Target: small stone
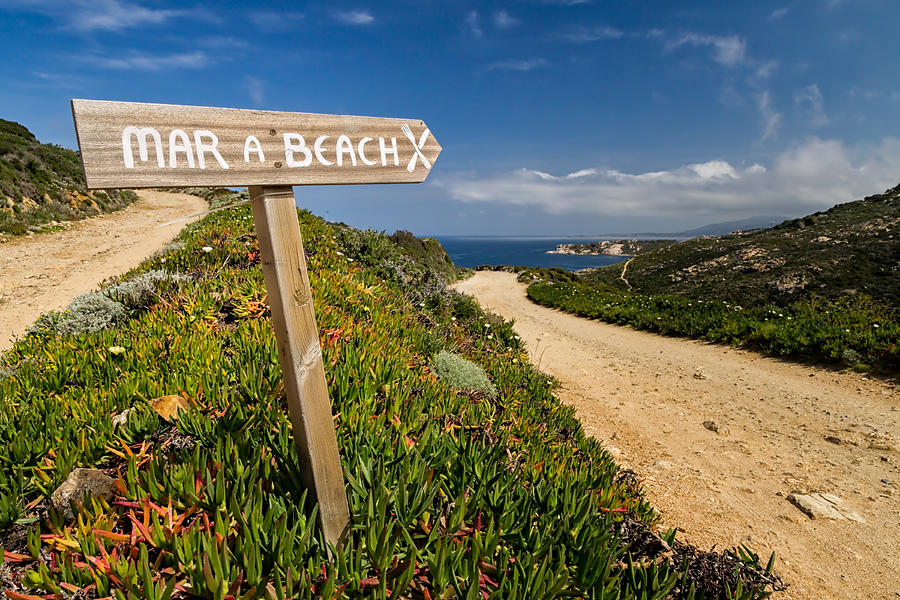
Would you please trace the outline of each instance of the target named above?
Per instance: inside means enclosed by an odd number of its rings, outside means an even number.
[[[881,482],[887,485],[893,486],[896,483],[892,480],[888,479],[882,479]]]
[[[178,395],[167,395],[151,400],[151,406],[158,415],[167,421],[173,421],[177,415],[179,410],[188,411],[189,405],[186,399]]]
[[[715,433],[723,435],[728,435],[729,431],[728,427],[717,424],[715,421],[709,420],[702,423],[703,427]]]
[[[114,429],[121,426],[125,425],[127,421],[129,414],[135,409],[129,408],[115,415],[110,419]]]
[[[111,498],[115,491],[115,479],[98,470],[83,468],[77,468],[72,471],[64,482],[51,494],[51,502],[57,511],[64,515],[66,519],[72,519],[74,515],[70,506],[70,500],[77,502],[83,502],[85,494],[106,499]]]
[[[608,446],[604,448],[613,458],[617,458],[622,457],[623,453],[618,447],[612,446]]]
[[[828,442],[833,444],[838,445],[842,444],[842,440],[839,438],[835,436],[828,436],[823,439]]]

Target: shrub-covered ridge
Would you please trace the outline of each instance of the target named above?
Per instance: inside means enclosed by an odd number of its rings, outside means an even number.
[[[56,221],[74,220],[122,208],[138,199],[132,191],[111,190],[90,192],[86,190],[78,153],[56,145],[40,143],[28,129],[17,123],[0,119],[0,234],[20,235],[27,232],[40,230],[43,225]]]
[[[179,244],[145,262],[126,282],[163,269],[173,274],[148,302],[137,302],[105,328],[79,334],[37,333],[20,342],[0,360],[0,584],[7,597],[225,598],[558,598],[761,597],[765,584],[777,583],[750,553],[709,554],[681,545],[671,532],[655,532],[656,516],[629,473],[621,471],[552,393],[552,382],[528,364],[510,324],[483,313],[471,299],[449,292],[443,284],[453,272],[434,273],[382,235],[331,225],[302,212],[302,227],[352,519],[350,539],[332,560],[314,528],[315,514],[304,507],[276,351],[248,208],[213,214],[185,231]],[[52,491],[78,466],[98,467],[116,479],[116,494],[110,500],[90,499],[69,523],[46,502]],[[498,396],[460,391],[437,378],[430,365],[441,350],[458,353],[486,370]],[[190,407],[173,425],[160,419],[149,405],[154,398],[180,394]],[[110,417],[125,414],[119,426]]]
[[[746,347],[768,354],[808,361],[818,361],[891,375],[900,374],[900,325],[894,310],[863,295],[848,297],[833,301],[817,300],[794,303],[785,307],[775,305],[747,308],[721,301],[706,301],[671,295],[650,295],[620,292],[601,285],[576,282],[557,282],[537,281],[527,288],[528,297],[539,304],[564,310],[574,314],[667,335],[675,335]]]

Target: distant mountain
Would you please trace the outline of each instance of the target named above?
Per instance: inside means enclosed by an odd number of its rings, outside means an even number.
[[[648,232],[632,234],[623,237],[671,238],[682,239],[704,236],[715,236],[724,235],[738,231],[745,231],[762,228],[767,228],[786,220],[788,217],[763,215],[732,221],[709,224],[690,230],[678,232]]]
[[[0,233],[18,235],[37,230],[49,222],[74,220],[121,208],[138,199],[133,192],[115,190],[90,192],[86,191],[79,155],[74,151],[54,145],[40,143],[28,129],[16,122],[0,119]]]
[[[802,218],[786,220],[773,227],[715,237],[690,239],[634,258],[629,264],[627,278],[634,291],[646,293],[674,293],[698,298],[729,300],[745,306],[768,302],[782,303],[813,296],[833,298],[847,294],[862,293],[900,307],[900,185],[883,193],[840,205]],[[622,267],[612,266],[593,270],[584,275],[585,279],[623,288],[627,286],[620,278]]]

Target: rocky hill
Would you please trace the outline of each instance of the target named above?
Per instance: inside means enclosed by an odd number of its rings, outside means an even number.
[[[850,294],[863,293],[894,306],[900,305],[900,185],[885,192],[836,206],[826,211],[783,222],[771,228],[717,237],[687,240],[637,257],[628,263],[626,282],[622,278],[622,265],[616,265],[593,270],[584,274],[585,280],[626,289],[629,283],[635,292],[654,294],[680,294],[695,298],[726,300],[748,306],[772,302],[780,304],[813,297],[834,298]]]
[[[70,221],[121,208],[138,199],[132,191],[86,191],[78,153],[56,145],[40,143],[28,129],[18,123],[0,119],[0,235],[18,235],[40,230],[56,221]]]
[[[553,250],[546,252],[550,254],[602,255],[615,256],[635,256],[656,250],[677,242],[673,239],[649,240],[629,239],[613,240],[606,240],[590,243],[572,243],[560,244]]]

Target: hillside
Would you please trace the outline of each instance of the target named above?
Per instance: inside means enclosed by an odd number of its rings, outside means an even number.
[[[657,528],[659,516],[647,502],[635,474],[622,469],[553,394],[554,382],[532,366],[510,323],[483,312],[474,301],[445,287],[457,274],[434,243],[331,224],[302,211],[301,224],[352,520],[347,544],[329,561],[329,551],[314,530],[316,507],[304,505],[263,277],[249,208],[241,207],[211,214],[185,230],[180,239],[105,290],[77,298],[66,311],[46,315],[0,362],[0,588],[10,598],[56,597],[177,598],[601,598],[759,598],[779,582],[749,551],[704,552]],[[78,467],[97,469],[106,491],[67,517],[68,503],[53,493]]]
[[[0,119],[0,234],[18,235],[37,230],[53,221],[70,221],[119,209],[137,200],[133,192],[113,190],[88,192],[85,187],[80,158],[76,152],[54,145],[40,143],[28,129],[18,123]]]
[[[744,307],[770,303],[782,305],[801,299],[816,297],[832,299],[860,292],[896,307],[900,303],[900,185],[883,193],[840,205],[802,218],[785,221],[772,228],[711,238],[689,240],[637,257],[628,263],[627,280],[634,291],[651,294],[678,294],[697,299],[713,299],[740,303]],[[626,283],[621,279],[622,267],[617,265],[594,270],[584,275],[585,280],[627,289]]]

